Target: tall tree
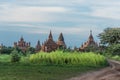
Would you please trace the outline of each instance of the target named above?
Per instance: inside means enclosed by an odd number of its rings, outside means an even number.
[[[120,44],[120,28],[106,28],[103,32],[98,35],[98,36],[100,39],[101,44],[108,45],[116,44]]]

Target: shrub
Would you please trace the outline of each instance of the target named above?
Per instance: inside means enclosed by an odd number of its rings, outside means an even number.
[[[112,59],[119,60],[120,60],[120,56],[116,55],[112,57]]]
[[[21,57],[20,56],[17,50],[13,50],[11,53],[11,62],[19,62]]]
[[[108,47],[107,52],[113,55],[120,55],[120,44],[114,44]]]

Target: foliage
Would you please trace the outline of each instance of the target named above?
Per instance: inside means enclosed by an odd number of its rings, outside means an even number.
[[[35,48],[31,47],[28,48],[26,53],[31,53],[29,54],[35,53]]]
[[[98,47],[93,46],[89,46],[85,48],[85,52],[97,52],[99,50]]]
[[[120,44],[115,44],[108,46],[107,52],[113,55],[120,55]]]
[[[120,56],[118,55],[113,56],[111,57],[112,59],[120,61]]]
[[[12,54],[16,53],[21,55],[17,50],[13,50],[11,54],[11,55],[5,55],[1,54],[0,57],[0,80],[65,80],[70,78],[79,74],[81,74],[85,72],[98,69],[106,66],[106,61],[105,57],[104,57],[99,54],[95,54],[91,52],[89,53],[85,53],[71,52],[67,52],[58,50],[55,52],[48,53],[42,52],[34,54],[30,54],[26,56],[24,56],[22,55],[19,63],[10,63],[11,56]],[[31,62],[28,61],[30,60]],[[46,64],[43,64],[44,63]]]
[[[98,37],[100,38],[101,44],[107,45],[118,44],[120,43],[120,28],[107,28],[103,31],[105,32],[100,33]]]
[[[25,57],[28,53],[29,54],[35,53],[35,48],[31,47],[27,48],[28,49],[24,52],[18,47],[14,48],[20,53],[22,53]]]
[[[3,54],[10,54],[13,50],[13,48],[11,47],[7,47],[3,46],[0,50],[0,53]]]
[[[105,57],[99,54],[95,54],[91,52],[87,53],[82,53],[76,52],[72,53],[60,51],[57,51],[49,53],[42,52],[35,54],[30,55],[30,62],[34,63],[47,64],[68,64],[73,65],[88,66],[101,66],[106,65],[107,62],[106,61]]]
[[[16,49],[12,51],[11,54],[11,62],[19,62],[20,61],[20,57],[19,53]]]

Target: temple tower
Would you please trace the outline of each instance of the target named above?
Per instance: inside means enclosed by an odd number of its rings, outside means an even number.
[[[83,51],[89,47],[95,48],[99,47],[98,46],[97,42],[94,41],[94,38],[92,34],[92,30],[90,30],[90,34],[88,40],[81,45],[80,50]]]
[[[55,51],[57,48],[58,47],[56,43],[53,39],[51,30],[47,40],[43,43],[42,47],[42,51],[47,52]]]
[[[64,38],[62,33],[60,33],[59,37],[57,42],[58,48],[63,48],[61,49],[66,48],[66,45],[64,41]]]

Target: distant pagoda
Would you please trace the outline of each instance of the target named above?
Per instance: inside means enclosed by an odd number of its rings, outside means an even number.
[[[35,48],[35,52],[40,52],[41,48],[41,45],[39,39]]]
[[[14,47],[17,48],[21,49],[23,51],[21,52],[26,52],[27,50],[30,46],[30,42],[28,42],[24,41],[24,38],[22,36],[18,42],[14,42]]]
[[[42,44],[42,46],[41,50],[45,52],[49,52],[54,51],[58,48],[58,46],[55,41],[54,42],[52,35],[52,33],[51,30],[47,40]]]
[[[67,48],[66,47],[66,43],[65,45],[63,34],[61,32],[60,34],[57,42],[58,48],[63,49]]]
[[[84,43],[81,45],[80,49],[81,51],[85,51],[86,49],[90,47],[94,48],[98,48],[98,46],[97,42],[94,41],[94,38],[92,34],[92,31],[90,29],[90,34],[88,40]]]

